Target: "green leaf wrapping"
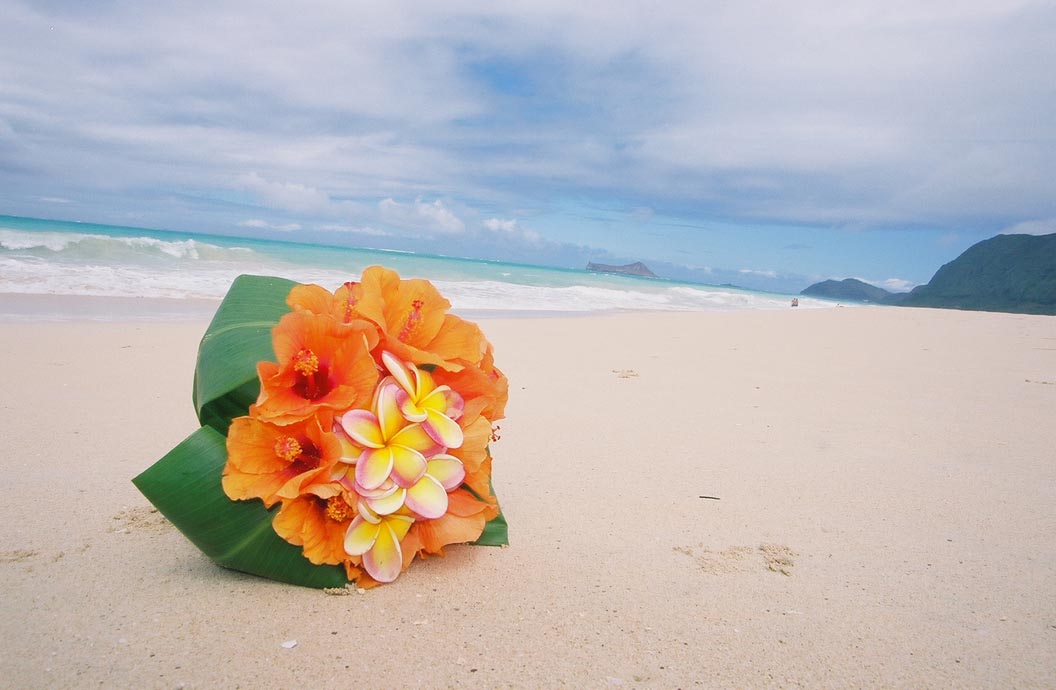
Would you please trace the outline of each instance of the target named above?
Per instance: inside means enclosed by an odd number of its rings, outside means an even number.
[[[343,566],[313,565],[303,555],[300,547],[289,544],[275,533],[271,524],[278,507],[267,510],[261,501],[233,501],[222,491],[221,476],[227,458],[226,435],[232,419],[246,414],[259,395],[258,361],[275,361],[271,331],[289,309],[284,300],[296,283],[280,278],[244,275],[237,278],[216,313],[200,343],[191,396],[202,427],[132,481],[153,505],[206,555],[221,566],[281,581],[311,587],[342,587],[347,581]],[[508,544],[508,526],[502,513],[487,523],[475,545],[499,546]]]
[[[210,558],[221,566],[285,582],[312,587],[341,587],[348,581],[342,566],[315,566],[303,556],[300,547],[289,544],[274,532],[271,523],[278,506],[268,512],[261,501],[231,501],[221,487],[221,475],[227,456],[225,437],[208,425],[200,428],[147,470],[132,481],[164,516]]]
[[[274,361],[271,330],[290,309],[284,300],[296,283],[280,278],[243,275],[236,278],[201,341],[195,374],[192,398],[201,424],[211,426],[225,435],[231,419],[246,414],[250,404],[254,403],[259,393],[259,381],[255,367],[259,361]]]

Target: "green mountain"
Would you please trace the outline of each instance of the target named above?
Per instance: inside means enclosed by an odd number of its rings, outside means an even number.
[[[891,297],[891,293],[883,289],[853,278],[849,278],[841,281],[827,280],[812,285],[801,291],[801,295],[851,301],[880,303]]]
[[[929,282],[904,295],[892,295],[888,303],[903,305],[1036,314],[1056,314],[1056,233],[1047,235],[999,235],[973,245],[953,261],[942,266]]]

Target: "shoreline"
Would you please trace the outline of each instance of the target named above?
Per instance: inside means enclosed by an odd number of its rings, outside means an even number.
[[[0,509],[0,577],[6,591],[0,676],[15,687],[122,687],[345,686],[364,682],[404,687],[713,687],[1039,688],[1056,686],[1056,428],[1056,319],[1051,317],[906,308],[605,314],[596,318],[480,319],[511,384],[510,406],[494,451],[494,485],[511,528],[509,548],[451,547],[445,557],[416,563],[392,585],[345,597],[284,585],[216,567],[159,516],[129,481],[197,428],[189,393],[202,322],[6,322],[0,336],[6,452],[0,458],[6,482]]]
[[[67,323],[90,322],[94,323],[117,322],[167,322],[210,321],[222,300],[198,298],[170,299],[166,298],[8,293],[0,293],[0,322],[28,323],[39,322],[58,322]]]
[[[206,298],[180,298],[12,293],[0,292],[0,323],[60,322],[65,323],[90,322],[97,323],[112,322],[137,323],[210,321],[222,300]],[[786,306],[779,308],[756,307],[747,308],[683,309],[637,309],[621,308],[590,310],[518,309],[451,309],[452,313],[469,320],[576,318],[657,313],[669,314],[731,313],[745,311],[781,312],[791,308]],[[803,307],[803,311],[844,307],[864,307],[881,305],[857,304],[842,305],[834,302],[823,306]]]

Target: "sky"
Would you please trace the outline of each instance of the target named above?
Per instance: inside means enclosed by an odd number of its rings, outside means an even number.
[[[317,2],[273,4],[232,0],[175,3],[0,1],[0,214],[414,251],[572,267],[641,260],[665,277],[788,292],[822,279],[856,277],[896,291],[920,284],[974,243],[999,233],[1056,231],[1056,3],[1012,0],[931,2],[898,0],[584,3],[544,0],[517,2]]]

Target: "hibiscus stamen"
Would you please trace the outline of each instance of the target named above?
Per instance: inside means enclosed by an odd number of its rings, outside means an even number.
[[[403,327],[398,335],[398,339],[403,342],[406,342],[408,338],[412,335],[419,325],[421,321],[421,311],[424,305],[424,301],[420,299],[415,299],[412,303],[412,308],[405,320]]]
[[[295,388],[305,399],[314,400],[328,393],[327,378],[327,371],[321,364],[318,356],[310,348],[301,348],[293,358],[293,370],[303,378]]]
[[[276,456],[288,462],[292,462],[302,454],[302,448],[299,442],[294,438],[289,436],[285,436],[276,440],[274,447],[274,451]]]
[[[314,375],[319,369],[319,358],[311,349],[303,348],[294,356],[294,370],[303,376],[310,377]]]
[[[326,514],[328,518],[337,522],[344,522],[357,514],[354,508],[348,504],[346,500],[340,495],[329,497],[327,501]]]
[[[354,296],[354,289],[357,284],[355,281],[349,281],[343,284],[347,290],[347,294],[345,306],[344,318],[344,322],[347,323],[352,322],[355,312],[354,306],[356,302],[356,298]]]

